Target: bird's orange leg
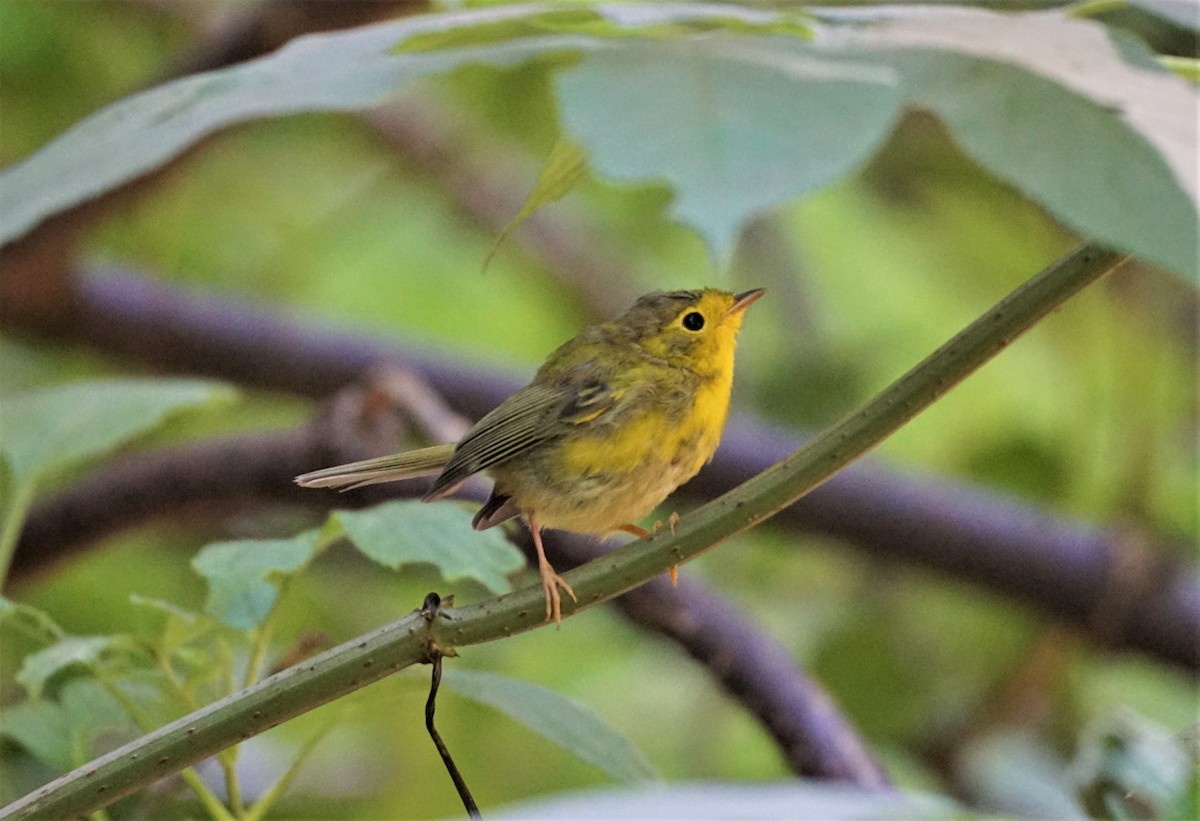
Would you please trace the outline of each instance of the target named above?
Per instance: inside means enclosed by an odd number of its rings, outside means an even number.
[[[546,558],[540,534],[540,529],[533,515],[528,515],[528,522],[537,554],[539,569],[542,585],[546,598],[546,620],[553,618],[557,625],[561,627],[561,597],[559,592],[560,588],[568,594],[573,600],[577,600],[572,588],[558,575]]]
[[[639,538],[645,538],[651,536],[652,532],[633,524],[624,524],[618,527],[618,530],[632,535]],[[670,579],[673,586],[676,586],[678,581],[678,566],[672,566],[667,571]],[[671,529],[673,534],[675,523],[679,518],[672,513]],[[662,529],[662,523],[657,521],[653,532],[656,533]]]

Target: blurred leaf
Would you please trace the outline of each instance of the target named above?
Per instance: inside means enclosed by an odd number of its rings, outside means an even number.
[[[1003,813],[1032,818],[1083,819],[1087,816],[1070,790],[1065,765],[1046,742],[1025,729],[1002,729],[973,740],[959,748],[954,765],[958,779],[975,805]]]
[[[75,766],[72,742],[70,736],[71,724],[66,712],[58,703],[39,698],[5,706],[4,719],[0,724],[0,736],[6,737],[36,757],[61,771],[65,771]],[[115,715],[121,715],[119,707]]]
[[[811,31],[797,16],[768,14],[745,16],[743,10],[732,8],[727,10],[715,5],[705,9],[705,16],[694,16],[699,8],[683,9],[672,15],[648,14],[643,24],[638,24],[636,17],[607,16],[600,10],[581,7],[554,9],[471,26],[453,27],[411,37],[395,48],[396,53],[427,51],[491,44],[551,33],[585,34],[591,37],[634,38],[665,40],[718,31],[742,34],[788,34],[807,37]]]
[[[268,616],[278,600],[280,579],[303,569],[317,552],[321,534],[319,530],[310,530],[288,539],[264,540],[243,540],[211,544],[202,549],[192,560],[192,568],[207,580],[210,587],[204,610],[223,623],[238,630],[248,630],[258,626]]]
[[[1200,31],[1200,5],[1193,0],[1129,0],[1130,4],[1136,7],[1144,9],[1152,14],[1194,31]]]
[[[663,179],[674,189],[673,214],[702,234],[715,258],[727,256],[741,222],[761,210],[829,184],[858,167],[885,138],[899,111],[899,93],[888,70],[818,59],[782,37],[628,45],[624,48],[587,55],[578,65],[560,72],[557,82],[563,126],[581,142],[595,171],[618,181]]]
[[[512,589],[506,576],[525,565],[523,556],[504,536],[499,528],[476,532],[470,525],[471,515],[461,506],[453,504],[431,504],[404,500],[379,505],[363,511],[339,511],[332,515],[343,529],[347,538],[364,554],[388,568],[397,569],[406,564],[423,563],[433,565],[448,583],[465,578],[475,580],[494,593],[503,593]]]
[[[1053,498],[1054,490],[1068,485],[1070,467],[1064,464],[1061,457],[1062,441],[1049,436],[1037,437],[1031,432],[1018,432],[1005,438],[987,439],[979,436],[977,447],[972,451],[963,453],[963,462],[975,480],[989,487],[1008,489],[1032,498]]]
[[[560,137],[554,146],[533,188],[517,214],[500,232],[488,253],[481,267],[485,270],[498,249],[511,232],[521,224],[539,208],[560,199],[586,180],[588,173],[584,152],[576,143],[568,139]]]
[[[977,59],[952,55],[913,55],[900,61],[915,102],[936,111],[946,120],[964,149],[997,175],[1007,179],[1081,233],[1099,238],[1184,275],[1196,276],[1197,211],[1192,196],[1148,139],[1115,116],[1110,106],[1077,95],[1059,85],[1029,74],[1022,69],[998,64],[983,67]]]
[[[1143,818],[1195,818],[1197,813],[1195,780],[1197,763],[1178,736],[1128,710],[1122,710],[1096,722],[1087,730],[1079,748],[1073,768],[1079,795],[1089,814],[1096,817],[1125,820]]]
[[[44,474],[105,453],[161,424],[170,414],[191,406],[231,400],[234,394],[231,388],[214,382],[199,380],[147,380],[130,379],[74,382],[22,394],[3,400],[3,441],[0,447],[12,470],[17,484],[29,483]]]
[[[455,669],[444,670],[442,683],[459,694],[498,710],[563,748],[585,762],[596,766],[618,781],[629,783],[641,782],[657,778],[653,769],[637,748],[589,709],[550,690],[524,681],[482,672]]]
[[[27,656],[15,678],[28,692],[31,698],[39,698],[50,679],[72,668],[84,668],[88,670],[95,670],[103,658],[114,649],[126,649],[129,645],[122,636],[67,636],[46,648]]]
[[[0,736],[7,737],[43,761],[60,770],[67,770],[82,764],[93,755],[92,744],[97,736],[106,731],[124,733],[132,730],[132,724],[119,703],[94,679],[84,678],[65,683],[54,700],[36,698],[5,707],[4,719],[0,724]]]
[[[396,54],[406,54],[491,45],[517,40],[524,37],[538,36],[564,29],[575,31],[598,24],[604,19],[588,8],[560,8],[519,15],[507,15],[499,19],[467,24],[467,17],[461,17],[457,22],[446,20],[447,24],[406,38],[391,50]]]
[[[959,821],[987,817],[962,808],[946,797],[926,794],[905,794],[816,781],[791,781],[782,783],[732,783],[710,782],[676,783],[631,789],[591,790],[561,797],[532,800],[508,807],[489,816],[497,818],[542,819],[567,818],[652,819],[712,818],[735,819],[887,819],[942,819]]]
[[[992,172],[1008,180],[1076,230],[1190,277],[1197,277],[1199,238],[1197,222],[1200,180],[1195,139],[1196,93],[1187,83],[1161,68],[1141,43],[1092,21],[1075,19],[1060,11],[1005,15],[980,9],[892,6],[821,13],[840,24],[817,36],[842,53],[858,57],[883,56],[899,71],[908,103],[935,111],[949,125],[964,148]]]
[[[64,684],[57,696],[57,701],[64,709],[69,722],[69,731],[82,753],[82,760],[76,760],[76,766],[93,756],[92,745],[101,734],[129,735],[136,731],[136,725],[119,703],[99,682],[91,678],[80,678]]]

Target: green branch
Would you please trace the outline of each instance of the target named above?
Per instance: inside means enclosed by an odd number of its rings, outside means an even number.
[[[778,463],[683,518],[671,533],[664,530],[643,540],[633,542],[563,576],[576,592],[578,602],[563,601],[563,616],[621,594],[676,565],[688,561],[716,544],[765,520],[791,504],[871,449],[992,358],[1049,312],[1120,263],[1125,255],[1088,243],[1065,256],[1011,293],[862,407],[855,410]],[[539,625],[545,605],[539,596],[531,609],[510,601],[517,594],[453,610],[454,621],[435,624],[435,634],[443,647],[475,644]]]
[[[564,602],[564,616],[604,602],[774,515],[869,450],[990,359],[1033,324],[1122,261],[1121,254],[1086,244],[1028,281],[860,409],[852,413],[781,462],[684,518],[675,529],[628,545],[563,575],[577,593],[579,603]],[[79,816],[91,812],[197,761],[402,668],[428,659],[432,642],[444,652],[455,647],[489,641],[545,625],[543,590],[535,585],[495,599],[447,611],[431,623],[416,612],[392,624],[363,635],[182,718],[57,779],[0,811],[0,819]]]

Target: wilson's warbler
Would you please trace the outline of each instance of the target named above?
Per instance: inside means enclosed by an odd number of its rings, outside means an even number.
[[[478,421],[458,444],[437,446],[319,470],[296,477],[300,486],[352,488],[382,482],[438,474],[424,501],[450,495],[469,477],[485,469],[495,480],[491,496],[474,517],[473,526],[480,531],[519,515],[526,519],[536,548],[549,619],[561,622],[559,589],[574,597],[572,589],[554,570],[544,555],[540,530],[547,527],[599,535],[620,530],[644,536],[646,531],[631,523],[642,518],[710,460],[719,443],[726,420],[732,384],[736,338],[745,308],[765,293],[762,288],[739,294],[708,289],[647,294],[617,320],[588,327],[551,354],[531,382]]]

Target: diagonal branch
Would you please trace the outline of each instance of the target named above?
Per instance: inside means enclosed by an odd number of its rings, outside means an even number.
[[[1049,513],[984,490],[923,477],[901,476],[874,466],[857,464],[780,513],[781,524],[838,538],[870,555],[937,571],[1016,599],[1088,633],[1103,645],[1133,648],[1200,670],[1200,583],[1194,571],[1169,557],[1180,554],[1141,534],[1098,527]],[[376,366],[387,364],[417,371],[457,412],[477,419],[524,383],[515,376],[491,372],[380,339],[325,330],[240,302],[196,296],[130,273],[106,269],[78,278],[69,321],[45,322],[37,312],[6,316],[7,325],[53,338],[82,343],[161,370],[208,375],[262,388],[319,397],[333,394]],[[732,418],[715,460],[680,492],[710,499],[760,472],[800,445],[794,437],[744,416]],[[63,550],[98,535],[70,516],[77,503],[68,496],[58,503],[51,499],[34,510],[17,554],[14,572],[24,572]],[[301,471],[334,463],[316,453]],[[395,443],[383,441],[370,455],[395,449]]]
[[[564,573],[579,602],[564,602],[564,616],[595,605],[637,586],[770,517],[874,446],[1005,347],[1013,338],[1120,262],[1118,253],[1086,245],[1035,276],[869,402],[781,462],[685,517],[673,532],[664,531],[622,547],[597,561]],[[429,641],[444,649],[494,640],[544,625],[541,586],[534,585],[500,597],[449,611],[453,618],[429,623],[419,613],[352,641],[171,724],[70,773],[0,811],[1,818],[62,817],[80,815],[99,808],[209,754],[428,656]]]

